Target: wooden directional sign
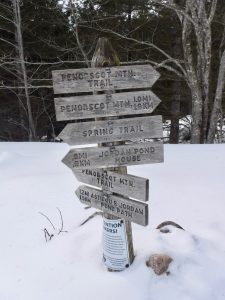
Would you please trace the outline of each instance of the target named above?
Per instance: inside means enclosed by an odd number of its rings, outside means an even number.
[[[54,98],[55,104],[56,117],[57,121],[71,120],[82,119],[111,116],[130,115],[149,113],[153,112],[158,105],[162,101],[151,91],[139,91],[137,92],[115,93],[102,94],[91,96],[90,95],[84,96],[68,97],[58,98]]]
[[[102,191],[94,189],[90,187],[85,186],[81,186],[76,190],[76,194],[81,202],[82,203],[93,207],[118,217],[144,226],[148,226],[148,204],[129,199],[126,199],[118,196],[107,194]]]
[[[147,138],[159,138],[163,137],[162,124],[162,116],[146,116],[148,117],[131,118],[111,120],[97,121],[86,122],[76,123],[68,123],[58,137],[70,145],[80,145],[87,144],[109,142],[116,141],[137,140],[139,137],[140,139]]]
[[[163,144],[159,142],[158,143],[148,142],[147,143],[133,144],[117,146],[107,147],[102,147],[74,148],[69,151],[67,155],[63,158],[62,162],[72,169],[103,168],[108,167],[112,167],[143,164],[163,162]]]
[[[54,94],[70,93],[89,92],[107,90],[131,89],[142,88],[147,88],[152,86],[157,80],[160,76],[158,72],[149,65],[136,65],[132,66],[124,66],[101,68],[84,68],[80,69],[60,70],[52,71],[53,81]]]
[[[110,192],[114,192],[115,193],[124,195],[126,197],[130,197],[139,200],[144,201],[148,201],[149,191],[149,180],[144,178],[130,175],[125,175],[110,171],[106,170],[98,169],[84,169],[82,170],[73,170],[76,178],[81,182],[91,185],[99,187]]]

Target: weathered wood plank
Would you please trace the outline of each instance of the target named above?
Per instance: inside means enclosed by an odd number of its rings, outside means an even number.
[[[62,97],[64,98],[59,97],[54,99],[55,105],[56,117],[57,121],[71,120],[113,116],[142,114],[145,113],[152,113],[161,101],[152,91],[137,91],[135,92],[117,93],[113,93],[101,94],[92,96]]]
[[[132,165],[146,164],[163,162],[163,144],[159,142],[155,143],[150,142],[146,143],[134,144],[108,147],[102,147],[74,148],[69,151],[67,155],[63,158],[62,162],[66,165],[73,170],[74,169],[101,168],[110,167],[114,167]]]
[[[148,117],[143,117],[112,120],[96,121],[76,123],[68,123],[58,137],[70,145],[78,145],[102,143],[116,141],[124,141],[128,140],[132,141],[134,140],[146,138],[159,138],[163,137],[162,122],[162,116],[146,116]]]
[[[118,217],[138,224],[144,226],[148,226],[148,205],[145,203],[113,195],[108,194],[96,189],[82,185],[77,188],[76,192],[75,192],[81,203],[85,204],[111,214]]]
[[[85,169],[81,170],[73,170],[76,178],[81,182],[90,185],[96,186],[105,190],[119,194],[120,194],[126,197],[130,197],[139,200],[144,201],[148,201],[149,197],[149,180],[145,178],[131,175],[127,175],[121,174],[107,170],[99,169]]]
[[[124,66],[101,68],[84,68],[80,69],[58,70],[52,71],[54,94],[67,93],[91,92],[95,91],[112,90],[128,89],[145,88],[151,87],[157,80],[160,76],[158,72],[154,70],[152,66],[148,65],[137,65],[133,66]]]

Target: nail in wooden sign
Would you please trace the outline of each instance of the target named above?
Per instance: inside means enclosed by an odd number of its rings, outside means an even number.
[[[90,187],[84,186],[80,186],[75,192],[81,203],[82,203],[95,208],[111,214],[112,215],[138,224],[144,226],[148,226],[148,205],[145,203],[113,195],[107,194],[102,191],[94,189]]]
[[[63,130],[58,137],[70,145],[79,145],[97,143],[109,142],[116,141],[137,140],[138,138],[142,139],[147,138],[159,138],[163,137],[162,124],[162,116],[149,116],[145,117],[131,118],[111,120],[97,121],[86,122],[72,123],[67,124]]]
[[[159,142],[156,143],[152,142],[145,142],[147,143],[131,144],[124,145],[118,146],[106,147],[102,147],[74,148],[69,151],[67,155],[63,158],[62,162],[70,168],[73,169],[102,168],[123,166],[132,165],[147,164],[163,162],[163,143]]]
[[[56,98],[54,99],[55,105],[56,117],[57,121],[73,120],[80,119],[84,119],[100,117],[116,116],[125,115],[133,115],[138,114],[149,113],[153,112],[158,105],[162,101],[151,91],[140,91],[136,92],[116,93],[103,94],[91,96],[89,95],[83,96]]]
[[[131,89],[142,88],[147,88],[152,86],[157,80],[161,75],[149,65],[134,65],[132,66],[124,66],[101,68],[84,68],[80,69],[58,70],[52,71],[53,84],[54,94],[70,93],[89,92],[107,90]]]
[[[149,181],[148,179],[131,175],[126,175],[106,170],[100,169],[84,169],[82,170],[73,170],[74,173],[77,180],[83,183],[101,188],[108,191],[123,195],[123,196],[132,198],[143,201],[148,201],[149,195]]]

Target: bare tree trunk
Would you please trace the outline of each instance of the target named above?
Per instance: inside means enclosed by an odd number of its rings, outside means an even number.
[[[22,141],[26,141],[29,134],[27,130],[25,130],[25,128],[27,129],[27,115],[27,111],[28,110],[24,109],[23,101],[24,95],[24,91],[22,89],[18,88],[18,91],[15,91],[18,93],[17,96],[19,100],[18,102],[19,110],[19,122],[20,122],[22,126],[20,126],[20,138]],[[17,63],[16,64],[17,66]]]
[[[15,33],[17,43],[17,47],[19,62],[20,71],[24,88],[25,97],[26,101],[27,111],[29,127],[29,141],[36,140],[37,136],[36,135],[36,131],[33,117],[32,112],[31,104],[28,87],[28,81],[26,68],[25,61],[23,43],[21,24],[20,2],[19,0],[12,0],[14,17],[14,24],[16,28]]]
[[[220,62],[218,74],[217,84],[215,96],[212,109],[210,120],[210,124],[207,139],[207,143],[212,143],[214,142],[217,128],[217,124],[220,118],[220,128],[221,126],[220,133],[220,142],[222,139],[222,130],[223,122],[222,101],[225,82],[225,49],[224,51],[225,43],[225,15],[224,13],[223,19],[224,27],[223,34],[220,45],[220,52],[219,50],[220,56]]]
[[[179,126],[180,108],[180,96],[179,91],[180,86],[179,82],[174,82],[173,84],[173,88],[174,92],[176,91],[174,90],[178,91],[178,93],[175,93],[174,94],[174,99],[172,100],[171,107],[171,121],[170,136],[169,143],[172,144],[178,144],[179,142]]]
[[[209,120],[209,94],[210,80],[211,60],[212,56],[211,49],[212,45],[211,36],[211,25],[215,12],[217,0],[213,0],[209,13],[209,17],[207,14],[207,5],[206,0],[200,0],[196,1],[190,0],[186,0],[185,11],[182,11],[182,14],[179,13],[182,25],[182,38],[184,54],[185,65],[187,72],[188,83],[192,94],[192,117],[193,121],[192,126],[192,132],[191,143],[205,143],[207,135]]]
[[[192,91],[192,120],[191,139],[191,143],[194,144],[200,144],[201,142],[202,124],[202,115],[203,107],[202,98],[199,94],[198,88],[195,86]]]
[[[194,55],[192,46],[193,32],[193,25],[189,19],[189,18],[179,15],[182,26],[182,41],[184,57],[185,67],[187,71],[187,80],[189,87],[191,91],[192,99],[192,117],[193,123],[192,121],[191,136],[191,143],[195,144],[200,143],[201,137],[202,115],[202,98],[200,90],[198,83],[198,78],[196,73],[196,69],[194,59]],[[187,0],[186,3],[185,14],[189,15],[190,11],[190,0]]]
[[[128,32],[127,36],[130,37],[131,37],[132,23],[132,5],[131,0],[129,0],[128,5],[128,9],[127,13],[128,15]],[[127,60],[130,61],[132,60],[132,55],[130,50],[128,48],[127,56]]]
[[[182,29],[182,39],[186,76],[186,80],[192,94],[192,117],[193,121],[192,126],[192,132],[191,143],[205,143],[207,138],[207,134],[209,126],[209,100],[210,80],[210,76],[212,53],[212,33],[211,26],[214,18],[217,5],[217,0],[213,0],[209,1],[205,0],[186,0],[176,1],[172,0],[168,1],[154,0],[153,1],[176,12],[180,20]]]
[[[216,131],[217,125],[217,121],[218,123],[220,113],[222,113],[222,99],[225,82],[225,49],[224,51],[221,58],[219,72],[218,78],[217,85],[216,93],[214,101],[213,108],[211,115],[210,126],[207,141],[207,143],[213,143],[215,138]]]
[[[169,139],[170,144],[178,144],[179,142],[179,125],[180,111],[181,91],[181,82],[175,79],[172,84],[172,88],[173,98],[171,104],[171,120],[170,137],[170,141]],[[181,57],[181,41],[179,36],[178,35],[176,30],[174,28],[173,37],[173,51],[174,57],[178,58]]]

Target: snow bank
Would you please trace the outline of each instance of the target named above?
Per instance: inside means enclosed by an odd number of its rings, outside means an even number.
[[[225,220],[224,216],[225,206],[225,182],[224,178],[225,156],[225,145],[165,145],[165,164],[135,166],[127,168],[130,174],[150,178],[150,196],[149,207],[150,223],[147,228],[133,224],[133,235],[136,258],[132,266],[125,271],[117,273],[108,273],[102,262],[101,245],[102,221],[99,215],[80,228],[79,224],[95,211],[94,209],[85,210],[73,194],[79,184],[70,170],[60,162],[69,149],[66,144],[34,143],[0,143],[0,221],[1,235],[0,258],[0,300],[75,300],[106,300],[166,300],[225,300]],[[169,268],[170,275],[156,276],[153,271],[144,265],[148,256],[155,253],[166,253],[174,259]],[[164,234],[154,228],[165,220],[172,220],[184,227],[185,231],[170,226],[170,233]],[[54,237],[50,242],[46,243],[43,230],[45,227]],[[62,211],[65,232],[58,235],[61,225],[60,217],[57,207]],[[50,223],[40,212],[48,216],[55,227],[54,230]]]

